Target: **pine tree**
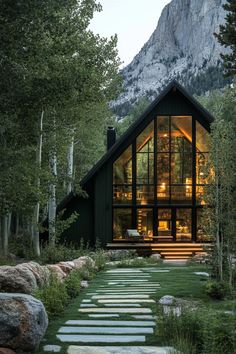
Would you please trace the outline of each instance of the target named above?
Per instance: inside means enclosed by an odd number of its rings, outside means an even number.
[[[227,1],[223,6],[223,7],[227,12],[225,25],[220,25],[220,30],[218,34],[214,33],[217,38],[220,44],[231,49],[231,52],[227,54],[221,54],[221,56],[224,62],[224,65],[226,72],[225,71],[226,76],[234,76],[236,73],[236,0],[227,0]]]

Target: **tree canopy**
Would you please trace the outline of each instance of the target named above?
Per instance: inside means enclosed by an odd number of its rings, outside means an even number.
[[[226,21],[225,25],[220,25],[219,32],[218,34],[215,34],[220,44],[228,48],[229,46],[230,52],[226,54],[220,54],[224,62],[224,66],[226,71],[226,76],[235,76],[236,72],[236,0],[227,0],[225,4],[223,4],[223,8],[227,11],[226,17]]]
[[[108,108],[108,102],[116,96],[120,86],[118,71],[120,62],[116,50],[117,36],[107,39],[93,33],[88,27],[95,11],[101,11],[101,6],[94,0],[81,0],[23,1],[1,0],[0,29],[1,46],[0,51],[0,118],[1,122],[0,135],[0,199],[1,235],[5,234],[6,224],[10,225],[7,231],[11,229],[11,219],[25,231],[30,233],[32,223],[38,229],[39,222],[47,217],[48,207],[53,202],[54,220],[56,204],[68,191],[67,185],[76,180],[79,188],[78,180],[94,162],[103,150],[105,140],[101,138],[111,114]],[[92,153],[91,144],[96,142],[98,147]],[[73,156],[68,157],[68,151],[73,152]],[[40,215],[34,212],[36,205]],[[87,126],[86,137],[83,133]]]

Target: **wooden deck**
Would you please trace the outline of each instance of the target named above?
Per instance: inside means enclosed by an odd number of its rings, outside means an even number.
[[[189,259],[195,255],[200,254],[205,255],[211,244],[198,243],[188,242],[159,242],[155,243],[143,242],[126,242],[128,241],[123,242],[119,241],[119,242],[107,243],[107,249],[120,250],[125,249],[132,250],[136,250],[139,255],[150,255],[154,253],[159,253],[163,259]]]

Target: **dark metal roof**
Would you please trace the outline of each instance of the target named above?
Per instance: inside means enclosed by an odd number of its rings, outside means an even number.
[[[81,181],[80,183],[82,187],[92,178],[101,167],[105,163],[106,163],[117,150],[126,140],[133,131],[139,126],[158,104],[172,89],[176,89],[178,91],[190,101],[193,105],[201,114],[205,118],[208,123],[212,123],[214,121],[214,117],[192,96],[175,80],[173,80],[158,96],[149,106],[144,112],[127,130],[117,141],[110,149],[108,152],[103,155],[103,156],[94,166]]]

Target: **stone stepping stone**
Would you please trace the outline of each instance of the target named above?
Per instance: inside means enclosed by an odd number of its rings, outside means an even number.
[[[209,273],[205,272],[194,272],[195,275],[204,276],[208,277],[211,275]]]
[[[91,318],[118,318],[121,317],[117,314],[89,314],[88,316]]]
[[[44,352],[56,353],[60,353],[61,350],[61,346],[55,345],[45,345],[43,348]]]
[[[98,303],[108,303],[106,304],[113,303],[121,303],[119,304],[126,303],[130,303],[132,300],[132,303],[155,303],[155,301],[151,299],[103,299],[99,300],[98,299]]]
[[[81,301],[83,302],[81,303],[91,303],[91,299],[85,299]]]
[[[159,286],[154,286],[152,287],[148,287],[144,288],[146,287],[132,288],[127,288],[123,290],[123,292],[132,291],[136,291],[143,292],[147,291],[147,292],[151,291],[155,291],[155,292],[159,290],[160,290],[161,287]],[[113,291],[118,291],[119,289],[115,290]]]
[[[122,288],[117,287],[113,287],[99,288],[95,291],[97,292],[114,291],[119,291],[136,290],[152,290],[156,288],[160,288],[160,286],[159,284],[155,284],[149,285],[150,284],[145,284],[145,288],[143,284],[136,285],[138,284],[126,284],[126,286]]]
[[[121,290],[123,291],[117,290],[110,290],[103,292],[98,292],[94,294],[93,294],[89,296],[104,295],[113,295],[126,294],[131,296],[134,295],[150,295],[150,293],[156,293],[159,289],[148,290],[142,289],[132,289],[130,290]]]
[[[72,342],[89,343],[130,343],[141,342],[145,342],[145,336],[131,335],[76,335],[70,334],[72,335],[60,334],[56,336],[61,342],[68,343]]]
[[[118,308],[113,307],[115,308],[93,308],[79,309],[78,311],[82,313],[114,313],[112,312],[121,313],[132,313],[136,314],[141,313],[152,313],[151,309],[147,308],[128,308],[130,307],[124,308]]]
[[[145,328],[139,327],[77,327],[70,327],[66,326],[68,327],[60,327],[58,333],[69,334],[153,334],[154,332],[152,327],[143,327]]]
[[[131,292],[127,291],[129,292],[117,292],[101,293],[101,295],[105,294],[110,295],[115,295],[119,297],[122,297],[123,299],[123,295],[128,295],[130,299],[131,298],[132,298],[133,293],[134,294],[145,295],[152,296],[156,294],[156,291],[144,291],[140,292],[140,291]]]
[[[137,319],[154,320],[155,318],[155,317],[151,315],[133,315],[130,317]]]
[[[171,271],[169,270],[151,270],[148,272],[155,273],[167,273]]]
[[[149,278],[152,276],[148,274],[150,273],[145,273],[147,274],[110,274],[105,276],[104,280],[112,278],[116,278],[114,279],[121,278],[130,279],[134,278],[134,277],[138,279]]]
[[[114,291],[110,292],[98,293],[96,295],[109,295],[122,297],[126,295],[130,297],[132,297],[134,295],[144,295],[152,296],[157,293],[155,292],[157,291],[129,291],[119,292]],[[94,295],[90,295],[93,296],[95,296]]]
[[[98,346],[100,347],[94,346],[69,346],[67,354],[166,354],[175,353],[174,348],[169,347],[137,346],[131,346],[133,347],[127,346]],[[132,347],[132,351],[131,353],[131,349]]]
[[[97,296],[92,296],[92,299],[116,299],[121,297],[118,295],[95,295]],[[135,295],[126,295],[122,296],[122,299],[128,298],[137,299],[135,298],[142,299],[148,299],[149,297],[149,295],[137,295],[133,294]]]
[[[107,270],[106,273],[143,273],[143,271],[139,269],[125,268],[121,269],[117,269]]]
[[[162,268],[152,267],[149,267],[145,268],[138,268],[144,272],[146,271],[157,270],[165,270],[166,272],[166,270],[170,271],[172,269],[168,268]],[[172,270],[174,268],[173,266]]]
[[[109,307],[124,307],[122,308],[130,307],[134,307],[138,308],[142,306],[140,304],[128,303],[103,303],[104,306]]]
[[[119,281],[119,280],[115,281],[109,282],[106,284],[111,285],[117,285],[121,283],[125,284],[126,286],[127,284],[127,282],[123,280]],[[133,286],[140,285],[140,283],[138,283],[139,280],[132,280],[131,283],[130,282],[129,280],[128,283],[128,284],[132,285],[131,284],[132,283]],[[144,283],[142,282],[147,282],[147,280],[140,280],[141,281],[140,282]]]
[[[122,293],[126,293],[124,292],[130,293],[138,291],[139,292],[155,292],[155,288],[154,290],[150,289],[138,289],[130,288],[132,289],[127,288],[122,290],[118,289],[113,289],[101,290],[97,290],[97,292],[95,293],[87,293],[87,295],[97,295],[99,293],[111,293],[113,292],[120,293],[118,292]]]
[[[125,326],[146,327],[155,326],[155,322],[153,321],[136,321],[108,320],[68,320],[66,323],[66,325],[70,325],[87,326]]]
[[[81,304],[80,307],[82,308],[93,307],[97,307],[97,305],[93,304]]]
[[[119,282],[148,282],[148,279],[109,279],[109,283],[110,281],[114,282],[112,281]]]
[[[111,289],[107,288],[106,290],[111,290],[109,289],[117,291],[119,290],[121,291],[133,289],[131,290],[148,290],[159,289],[160,287],[160,285],[158,284],[126,284],[128,285],[124,288],[120,289],[121,288],[115,288],[117,289],[109,288]]]
[[[155,283],[153,282],[146,282],[143,284],[139,283],[141,282],[136,282],[136,281],[129,283],[121,281],[124,283],[122,285],[124,286],[137,287],[150,286],[148,287],[155,286],[160,286],[160,283],[156,282]],[[107,286],[101,289],[108,288],[113,288],[108,286],[109,285],[116,285],[115,288],[120,284],[120,281],[117,281],[113,282],[108,282]]]
[[[101,293],[101,295],[105,294],[109,295],[118,296],[123,298],[123,294],[125,296],[128,296],[130,299],[135,294],[152,296],[156,294],[156,292],[154,291],[150,292],[146,292],[145,291],[141,292],[115,292],[105,293]]]
[[[123,278],[119,277],[113,278],[115,277],[103,279],[103,282],[121,282],[119,281],[128,282],[133,281],[135,282],[150,281],[151,276],[139,277],[135,277],[131,276],[133,277],[124,277],[126,278],[122,277]]]

